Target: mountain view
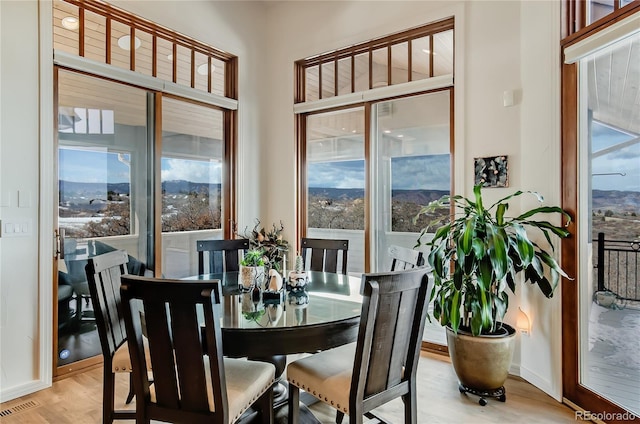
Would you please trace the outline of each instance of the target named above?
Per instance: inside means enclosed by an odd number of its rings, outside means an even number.
[[[108,228],[117,222],[120,233],[128,234],[128,222],[123,226],[121,221],[128,220],[130,183],[87,183],[60,180],[59,185],[59,213],[63,224],[72,230],[86,233],[89,227],[95,227],[83,237],[111,234]],[[179,180],[162,182],[163,202],[163,231],[185,231],[189,229],[220,228],[220,201],[221,185]],[[351,229],[364,230],[364,188],[340,188],[310,187],[308,200],[309,226],[315,228]],[[592,228],[594,240],[599,232],[606,232],[607,238],[640,240],[640,191],[593,190]],[[393,189],[392,194],[392,230],[403,232],[417,232],[429,223],[424,216],[414,225],[413,219],[422,206],[448,193],[444,190],[409,190]]]

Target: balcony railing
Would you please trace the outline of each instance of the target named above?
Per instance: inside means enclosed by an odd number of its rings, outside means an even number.
[[[597,244],[597,256],[594,267],[597,269],[597,283],[598,291],[609,291],[615,293],[619,299],[627,300],[640,301],[640,263],[639,259],[640,253],[640,241],[636,240],[632,241],[618,240],[605,240],[605,233],[598,233],[598,238],[594,240]]]

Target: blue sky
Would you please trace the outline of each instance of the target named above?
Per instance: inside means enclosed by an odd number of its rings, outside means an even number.
[[[609,190],[634,191],[640,191],[640,143],[636,143],[631,145],[595,158],[592,162],[592,189]],[[595,153],[601,150],[619,143],[633,139],[634,137],[618,131],[604,125],[594,122],[592,126],[592,152]],[[626,175],[600,175],[609,173],[620,173]]]
[[[66,181],[104,183],[129,182],[130,176],[129,164],[130,154],[123,154],[118,160],[118,154],[74,148],[60,148],[59,153],[59,178]],[[448,155],[392,157],[392,189],[429,189],[448,190],[450,177]],[[640,191],[640,143],[636,143],[594,159],[592,165],[592,180],[594,189]],[[364,160],[353,160],[349,161],[309,163],[308,177],[309,187],[348,188],[364,188]],[[162,180],[184,180],[196,182],[221,183],[221,166],[219,162],[209,162],[162,158]],[[633,137],[594,122],[593,128],[592,149],[595,152],[619,143],[632,139]],[[615,173],[615,175],[601,175]]]
[[[69,181],[80,182],[103,183],[107,181],[111,183],[130,182],[130,154],[121,154],[121,160],[118,159],[118,154],[87,150],[60,148],[59,153],[59,179]],[[221,183],[221,167],[219,162],[210,162],[163,158],[161,166],[162,181],[177,180],[185,180],[195,182]]]
[[[428,156],[413,156],[392,158],[391,162],[392,172],[392,189],[429,189],[448,190],[450,186],[449,155],[430,155]],[[326,162],[308,163],[308,183],[310,187],[337,188],[364,188],[364,160],[356,160],[352,161]]]

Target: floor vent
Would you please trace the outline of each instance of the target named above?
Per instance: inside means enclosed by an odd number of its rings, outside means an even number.
[[[40,406],[38,402],[34,401],[28,401],[16,405],[6,409],[0,411],[0,418],[3,417],[11,416],[18,413]]]

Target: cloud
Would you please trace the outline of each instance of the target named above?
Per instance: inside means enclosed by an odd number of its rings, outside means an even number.
[[[450,165],[450,158],[449,154],[439,155],[409,156],[392,158],[391,165],[392,177],[392,189],[430,189],[449,190],[451,178]],[[341,188],[364,188],[364,160],[357,161],[345,161],[310,163],[308,167],[308,187]]]
[[[449,190],[451,182],[450,157],[447,153],[442,155],[431,155],[408,157],[402,157],[392,158],[392,189],[410,189],[414,190],[427,189]]]
[[[364,188],[364,160],[357,161],[346,161],[330,162],[310,163],[308,167],[308,183],[309,187],[340,188]]]
[[[165,159],[162,160],[162,166],[161,175],[162,181],[183,180],[202,183],[221,183],[221,164],[218,162],[210,162],[193,160],[179,159]]]

